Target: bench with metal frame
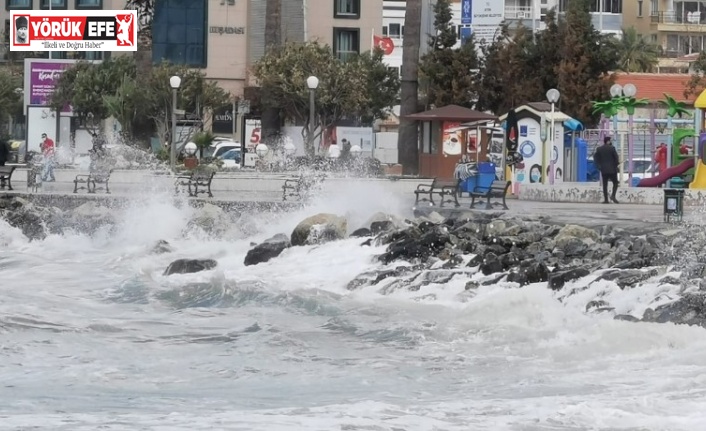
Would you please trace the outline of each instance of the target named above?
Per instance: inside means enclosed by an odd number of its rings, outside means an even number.
[[[175,186],[178,192],[178,186],[186,187],[190,197],[198,197],[198,193],[206,193],[209,197],[213,197],[211,190],[211,186],[212,180],[215,175],[215,171],[210,169],[195,169],[188,175],[181,175],[176,177]],[[200,187],[203,190],[199,190]]]
[[[88,193],[93,194],[98,190],[103,190],[106,194],[110,194],[109,183],[111,175],[113,171],[111,168],[108,172],[92,172],[88,174],[80,174],[75,176],[74,183],[74,189],[73,193],[78,193],[78,190],[87,190]],[[102,187],[97,187],[98,183],[102,185]],[[85,186],[79,186],[79,184],[85,184]]]
[[[0,181],[2,181],[3,187],[7,184],[7,190],[12,192],[13,188],[11,182],[11,178],[13,173],[17,166],[0,166]]]
[[[506,195],[511,185],[511,181],[496,180],[491,183],[490,187],[476,187],[473,192],[469,193],[472,199],[470,208],[474,208],[477,199],[481,200],[486,198],[486,204],[485,209],[491,209],[495,206],[502,206],[505,210],[509,210],[509,209],[506,203]],[[491,199],[501,199],[501,202],[491,202]]]
[[[416,197],[415,200],[415,205],[421,202],[430,202],[431,205],[435,205],[433,198],[434,195],[438,195],[441,201],[439,206],[443,207],[445,203],[454,203],[456,207],[460,206],[458,200],[460,181],[457,179],[443,179],[435,178],[431,184],[419,184],[414,192]],[[445,199],[446,195],[451,197],[454,199]],[[421,196],[429,196],[427,197],[420,197]]]

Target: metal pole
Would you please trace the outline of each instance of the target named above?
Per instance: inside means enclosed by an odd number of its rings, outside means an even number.
[[[538,0],[532,0],[531,5],[531,11],[532,27],[532,31],[533,41],[537,40],[536,39],[536,20],[535,22],[536,14],[536,1]]]
[[[604,5],[604,1],[606,0],[599,0],[599,31],[602,35],[603,31],[603,19]]]
[[[551,102],[551,115],[552,119],[551,124],[551,132],[549,150],[549,171],[548,175],[549,184],[554,185],[554,166],[553,151],[555,143],[555,103]]]
[[[310,89],[310,95],[309,106],[310,110],[309,115],[309,128],[308,145],[308,149],[313,150],[314,146],[314,139],[315,123],[314,125],[315,117],[315,89]]]
[[[176,138],[177,124],[176,117],[177,93],[177,89],[173,87],[172,102],[172,131],[171,135],[170,156],[170,162],[171,168],[173,172],[175,171],[176,161],[176,146],[177,142]]]
[[[629,114],[628,119],[628,159],[629,157],[628,166],[628,186],[631,187],[633,186],[632,181],[633,167],[634,143],[634,139],[633,132],[634,134],[633,114]]]

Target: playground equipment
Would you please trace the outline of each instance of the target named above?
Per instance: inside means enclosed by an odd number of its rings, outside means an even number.
[[[689,186],[690,189],[706,189],[706,167],[705,163],[706,151],[706,132],[704,132],[704,111],[706,108],[706,90],[704,90],[694,102],[695,111],[694,119],[695,129],[699,134],[699,138],[694,149],[694,163],[696,167],[693,179]]]

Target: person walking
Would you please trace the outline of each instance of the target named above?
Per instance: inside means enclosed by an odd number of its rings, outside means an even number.
[[[608,136],[604,138],[604,144],[596,149],[594,156],[594,162],[601,174],[604,199],[604,204],[609,204],[608,191],[608,181],[613,182],[613,187],[610,200],[615,203],[619,203],[616,196],[618,185],[618,175],[619,157],[615,148],[612,144],[612,138]]]
[[[55,182],[54,171],[54,166],[55,148],[54,141],[48,137],[46,133],[42,133],[42,141],[41,148],[44,158],[44,163],[42,175],[42,182]]]
[[[4,166],[9,160],[9,154],[10,152],[9,143],[3,140],[0,140],[0,166]],[[6,185],[4,176],[0,181],[0,188],[5,188]]]

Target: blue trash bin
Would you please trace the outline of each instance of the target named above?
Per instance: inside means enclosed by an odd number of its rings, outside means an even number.
[[[486,162],[484,163],[479,163],[478,168],[479,176],[478,174],[477,186],[480,191],[485,191],[489,190],[492,184],[496,177],[496,166],[494,163]]]
[[[477,182],[478,176],[469,176],[469,177],[462,181],[460,186],[461,192],[463,192],[470,193],[474,191],[477,185]]]

